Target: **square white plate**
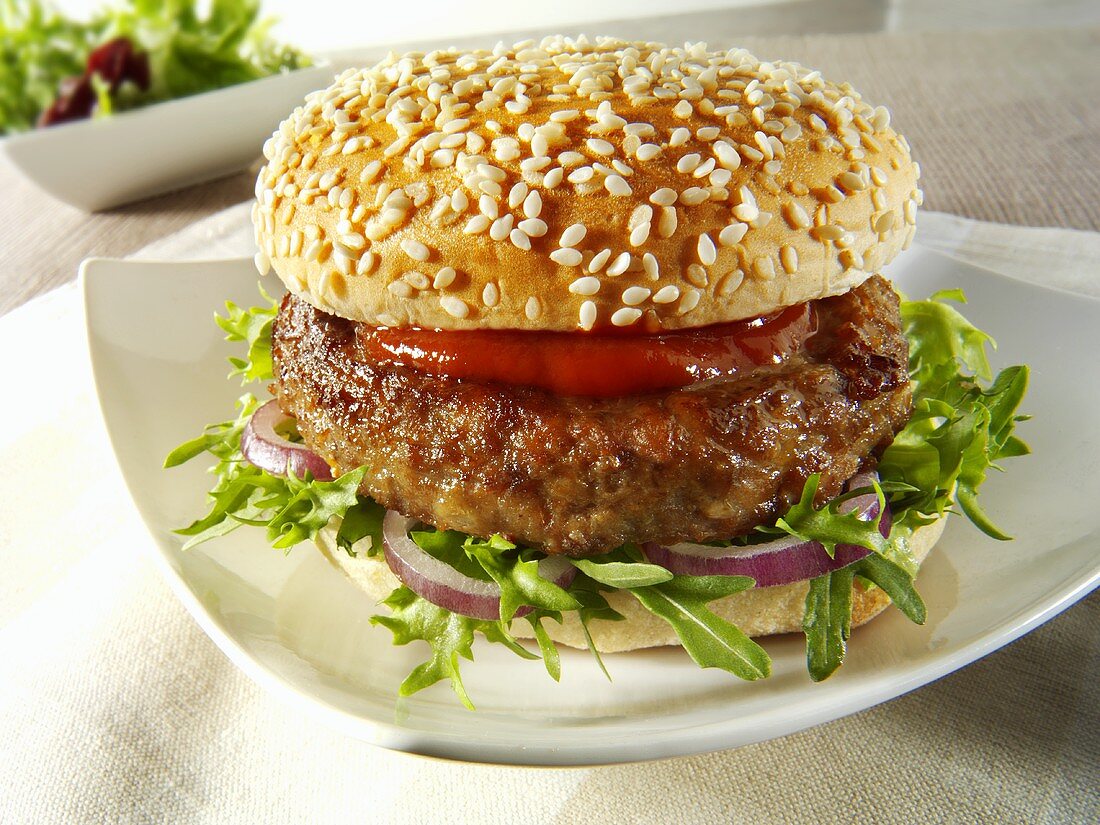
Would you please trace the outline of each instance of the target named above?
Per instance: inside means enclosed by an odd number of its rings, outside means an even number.
[[[258,157],[258,149],[309,91],[327,86],[334,72],[327,62],[253,81],[120,113],[109,117],[79,121],[0,138],[0,150],[25,176],[57,199],[89,212],[100,210],[223,176],[247,167]]]
[[[806,675],[802,637],[776,637],[763,642],[774,660],[774,675],[764,682],[742,683],[722,672],[699,670],[680,649],[669,649],[605,656],[614,683],[607,682],[587,653],[562,650],[562,684],[555,684],[540,666],[489,644],[475,645],[476,662],[463,662],[465,685],[479,710],[465,711],[444,683],[399,702],[396,688],[427,648],[392,647],[389,631],[368,624],[378,609],[309,546],[299,546],[287,556],[266,546],[261,531],[244,529],[184,554],[172,530],[203,514],[209,480],[200,461],[167,472],[160,467],[170,448],[198,433],[205,424],[229,418],[241,387],[225,379],[230,348],[211,319],[227,298],[246,305],[257,301],[253,264],[244,260],[186,263],[89,260],[82,269],[90,352],[105,421],[119,462],[167,580],[207,633],[248,675],[290,704],[349,734],[392,749],[469,761],[537,765],[572,765],[625,762],[729,748],[783,735],[858,711],[923,685],[1008,643],[1089,593],[1100,577],[1100,431],[1094,413],[1100,406],[1100,360],[1087,344],[1100,326],[1100,302],[1007,279],[916,247],[890,273],[904,292],[919,298],[941,288],[961,286],[972,299],[966,313],[1000,342],[993,366],[1029,362],[1034,377],[1024,410],[1035,418],[1020,428],[1035,455],[1007,462],[1008,474],[994,474],[982,491],[987,510],[1017,540],[999,544],[955,517],[917,579],[930,613],[925,626],[913,626],[895,609],[853,633],[845,666],[828,681],[814,685]]]

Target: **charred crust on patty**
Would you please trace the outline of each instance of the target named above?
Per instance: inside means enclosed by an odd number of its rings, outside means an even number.
[[[820,332],[784,361],[726,379],[703,381],[677,390],[620,398],[559,397],[537,388],[464,381],[371,362],[357,342],[355,322],[330,315],[293,296],[285,297],[273,330],[277,398],[284,411],[296,418],[304,439],[341,473],[364,465],[370,468],[361,491],[385,506],[440,528],[482,535],[496,533],[553,554],[594,555],[642,537],[665,544],[740,536],[780,515],[796,501],[809,474],[821,473],[820,501],[837,496],[845,480],[874,459],[909,419],[911,399],[905,374],[908,346],[901,329],[897,296],[886,280],[876,276],[850,292],[817,302]]]

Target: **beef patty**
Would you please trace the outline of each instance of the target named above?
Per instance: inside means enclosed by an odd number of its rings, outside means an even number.
[[[617,398],[558,397],[540,389],[429,376],[410,368],[373,364],[357,342],[356,323],[322,312],[293,295],[284,299],[272,331],[277,397],[282,410],[295,417],[304,440],[340,473],[365,465],[370,468],[360,490],[385,506],[435,526],[481,536],[495,533],[547,552],[583,556],[607,551],[627,541],[700,541],[737,536],[778,517],[796,501],[809,474],[821,473],[820,500],[838,495],[845,480],[873,461],[909,419],[911,402],[907,373],[907,342],[901,330],[897,296],[887,281],[875,276],[847,294],[816,301],[819,331],[782,363],[654,394]]]

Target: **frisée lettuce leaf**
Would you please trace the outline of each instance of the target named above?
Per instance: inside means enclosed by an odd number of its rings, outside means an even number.
[[[935,294],[926,301],[901,301],[901,315],[910,346],[909,370],[914,403],[912,418],[880,459],[874,493],[891,508],[892,528],[886,539],[879,533],[879,519],[868,521],[840,512],[839,499],[815,507],[820,477],[809,476],[799,500],[778,520],[732,542],[746,544],[787,534],[822,543],[831,555],[838,543],[859,545],[873,551],[863,559],[809,581],[803,621],[808,670],[814,681],[829,677],[843,661],[850,632],[853,588],[880,587],[909,620],[922,624],[927,610],[913,583],[917,565],[909,549],[913,532],[958,507],[981,531],[997,539],[1007,539],[978,505],[978,492],[990,469],[1000,470],[999,461],[1029,452],[1013,430],[1026,417],[1016,414],[1027,390],[1028,368],[1014,365],[993,376],[987,352],[994,340],[971,324],[953,304],[966,302],[958,290]],[[561,678],[561,657],[545,623],[576,619],[599,666],[608,673],[589,632],[592,622],[622,620],[606,596],[619,591],[671,626],[687,654],[701,667],[714,667],[748,680],[768,677],[772,665],[765,649],[708,607],[712,601],[754,587],[753,579],[739,576],[681,576],[648,562],[638,548],[629,544],[597,557],[571,560],[578,574],[566,589],[538,575],[539,552],[494,536],[484,538],[424,527],[409,534],[423,550],[469,576],[496,583],[502,591],[500,619],[489,622],[455,614],[400,586],[383,603],[390,611],[371,620],[391,631],[396,645],[425,641],[431,653],[402,683],[399,693],[406,696],[445,680],[466,707],[474,708],[461,677],[460,661],[473,659],[473,641],[477,634],[528,659],[541,658],[552,679]],[[177,447],[164,462],[170,468],[205,453],[215,458],[209,514],[180,530],[188,548],[246,525],[263,527],[272,546],[285,550],[316,535],[327,524],[339,525],[336,544],[350,554],[380,555],[383,507],[357,491],[368,470],[364,467],[329,481],[278,477],[250,465],[240,452],[240,433],[260,402],[249,393],[240,398],[236,418],[207,427],[201,435]],[[265,304],[247,309],[228,303],[218,322],[230,341],[245,345],[246,355],[229,359],[243,383],[272,381],[271,330],[278,304],[264,292]],[[533,608],[525,617],[537,644],[538,654],[518,643],[512,630],[518,608]]]

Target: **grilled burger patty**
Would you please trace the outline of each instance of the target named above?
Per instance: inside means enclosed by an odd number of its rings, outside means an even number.
[[[774,519],[796,502],[809,474],[821,473],[820,501],[836,496],[847,478],[872,463],[909,419],[911,400],[907,376],[908,344],[901,330],[897,297],[888,282],[876,276],[846,294],[816,301],[819,331],[782,363],[655,394],[617,398],[558,397],[540,389],[429,376],[410,368],[373,363],[356,340],[357,323],[324,313],[294,295],[285,297],[272,331],[277,397],[282,410],[295,417],[304,440],[339,472],[370,466],[361,491],[383,505],[434,526],[484,536],[496,533],[547,552],[581,556],[605,552],[627,541],[703,541],[740,535]]]

